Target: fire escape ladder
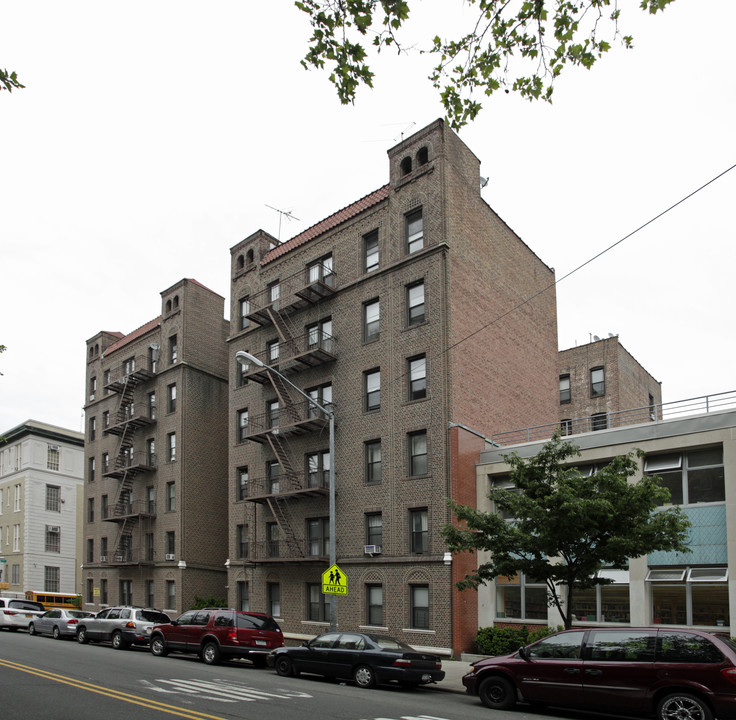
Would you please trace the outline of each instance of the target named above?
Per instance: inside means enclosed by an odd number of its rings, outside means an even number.
[[[298,346],[295,339],[298,335],[298,333],[286,314],[283,314],[269,307],[267,312],[277,331],[280,337],[281,350],[280,354],[286,357],[294,357],[298,352]]]
[[[280,434],[268,433],[267,439],[279,463],[281,471],[281,478],[285,478],[288,482],[288,486],[294,489],[301,489],[302,485],[299,474],[294,468],[291,462],[290,455],[285,438]]]
[[[274,517],[279,528],[280,537],[283,537],[286,542],[289,552],[289,557],[304,557],[304,551],[294,534],[291,524],[288,517],[285,499],[277,496],[272,496],[267,499],[267,503]]]
[[[132,522],[126,517],[121,524],[113,549],[112,556],[114,561],[119,561],[120,556],[127,562],[131,559],[126,555],[130,550],[129,546],[124,548],[123,539],[130,536],[129,530],[132,529]],[[125,548],[126,552],[121,552]]]
[[[294,403],[289,392],[288,386],[280,376],[272,372],[268,372],[268,377],[276,392],[279,402],[280,411],[279,416],[280,424],[288,424],[295,412]]]

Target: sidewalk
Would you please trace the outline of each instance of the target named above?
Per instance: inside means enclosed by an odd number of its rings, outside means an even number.
[[[431,684],[425,687],[441,690],[460,693],[465,693],[465,688],[462,683],[462,677],[470,671],[470,662],[466,660],[448,660],[442,659],[442,669],[445,673],[445,678],[440,682],[436,684]]]

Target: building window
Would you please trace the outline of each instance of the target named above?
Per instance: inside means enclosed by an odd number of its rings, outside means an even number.
[[[366,545],[382,548],[382,514],[380,513],[367,513],[365,517],[366,525]]]
[[[275,428],[279,427],[279,401],[276,399],[267,402],[266,406],[267,420],[269,428]]]
[[[332,385],[329,383],[318,387],[307,390],[307,395],[315,402],[330,412],[332,411]],[[307,410],[308,418],[323,417],[323,413],[314,405],[310,403]]]
[[[274,365],[278,364],[279,359],[280,355],[280,345],[278,340],[274,340],[267,343],[266,348],[267,352],[268,362],[270,365]]]
[[[267,480],[270,494],[278,494],[280,491],[280,466],[278,462],[274,460],[267,463],[266,469],[267,473]]]
[[[409,434],[409,472],[411,476],[427,475],[428,469],[427,438],[426,431],[420,431]]]
[[[280,298],[280,285],[278,281],[268,286],[269,297],[269,301],[274,307],[277,311]]]
[[[267,547],[267,556],[271,558],[277,558],[280,556],[279,537],[279,528],[276,522],[266,523]]]
[[[100,581],[100,604],[106,605],[109,601],[108,588],[108,580],[103,578]]]
[[[166,487],[166,507],[167,511],[175,511],[176,507],[175,486],[175,482],[167,482]]]
[[[97,391],[97,378],[94,376],[90,378],[89,391],[89,400],[90,402],[95,400]]]
[[[278,583],[269,582],[267,585],[267,601],[269,614],[273,617],[281,617],[280,589],[280,584]]]
[[[94,553],[94,539],[87,539],[87,558],[86,562],[91,563],[95,562]]]
[[[45,525],[45,551],[48,552],[60,553],[60,527],[55,525]]]
[[[333,258],[332,254],[328,254],[317,262],[313,263],[308,266],[308,283],[312,283],[320,281],[333,288],[334,284],[334,277]]]
[[[329,555],[329,518],[313,518],[307,520],[307,531],[308,555],[318,557],[323,556],[325,557]]]
[[[95,498],[88,498],[88,502],[87,513],[88,522],[90,523],[94,522],[95,516]]]
[[[374,230],[363,237],[364,263],[364,272],[371,272],[379,267],[379,253],[378,230]]]
[[[377,340],[380,334],[380,311],[379,300],[376,299],[363,304],[363,316],[364,342],[369,342]]]
[[[165,551],[166,555],[172,556],[176,554],[175,537],[175,531],[167,531],[165,534]]]
[[[599,397],[605,395],[605,374],[603,366],[590,369],[590,393],[591,397]]]
[[[103,411],[102,416],[102,424],[103,430],[104,430],[110,427],[110,415],[109,411]]]
[[[511,578],[499,577],[495,578],[496,592],[496,617],[501,618],[528,619],[547,619],[547,590],[546,585],[525,577],[522,573]]]
[[[307,596],[308,600],[307,613],[307,620],[315,622],[328,622],[330,617],[329,608],[329,601],[327,595],[322,594],[320,584],[307,584]]]
[[[155,538],[154,533],[146,533],[145,538],[145,559],[150,562],[154,561],[155,557]]]
[[[428,585],[410,585],[410,595],[411,627],[415,629],[429,629],[429,589]]]
[[[248,558],[249,551],[248,542],[248,524],[240,524],[236,526],[236,557],[239,559],[244,559]]]
[[[86,603],[90,604],[94,603],[94,582],[93,578],[86,578],[86,592],[85,596],[86,600]]]
[[[109,470],[109,454],[106,452],[102,454],[102,473],[104,474],[108,472]]]
[[[176,411],[177,401],[177,387],[175,383],[174,383],[167,386],[167,409],[168,413],[173,413]]]
[[[101,495],[101,519],[107,519],[108,515],[108,495]]]
[[[176,606],[176,590],[175,581],[171,580],[167,580],[166,583],[167,605],[168,608],[173,610]]]
[[[322,348],[328,352],[332,352],[332,322],[331,318],[327,318],[306,327],[308,349]]]
[[[171,432],[167,436],[168,458],[169,462],[174,462],[176,459],[176,433]]]
[[[249,611],[250,607],[249,598],[249,581],[237,581],[236,588],[236,606],[238,610],[245,611]]]
[[[21,500],[22,494],[21,492],[22,488],[21,484],[14,484],[14,512],[21,512]]]
[[[670,491],[670,503],[678,505],[687,505],[700,503],[725,502],[725,481],[722,446],[681,453],[674,453],[663,455],[646,456],[644,467],[645,474],[659,476],[662,485]]]
[[[330,456],[329,451],[320,451],[322,452],[311,453],[306,456],[307,470],[307,483],[309,488],[329,488],[330,464]]]
[[[155,601],[154,589],[155,585],[154,581],[149,579],[150,580],[146,580],[145,585],[146,603],[147,607],[155,607]]]
[[[14,524],[13,529],[13,552],[20,552],[20,524]]]
[[[109,393],[109,385],[111,381],[111,372],[109,369],[104,371],[103,378],[103,395],[107,396]]]
[[[61,490],[60,486],[50,485],[46,485],[46,510],[52,512],[61,512]]]
[[[250,325],[250,321],[248,317],[250,313],[250,301],[248,297],[240,299],[239,304],[239,329],[242,330],[247,329]]]
[[[407,251],[409,255],[423,248],[424,246],[423,223],[423,213],[421,208],[406,215],[405,220]]]
[[[559,375],[559,384],[560,404],[563,404],[571,402],[571,383],[569,374]]]
[[[247,439],[248,433],[249,418],[248,409],[246,408],[238,411],[237,414],[237,432],[238,442],[243,442]]]
[[[365,443],[365,472],[366,482],[371,483],[381,482],[382,476],[382,459],[381,440],[373,440]]]
[[[44,592],[60,592],[60,567],[46,566],[44,568]]]
[[[47,469],[50,470],[58,471],[60,463],[60,454],[59,447],[54,445],[47,445]]]
[[[12,566],[11,585],[20,585],[20,564],[13,564]]]
[[[383,626],[383,596],[382,585],[366,585],[366,624],[372,626]]]
[[[675,625],[728,627],[730,623],[728,587],[728,568],[723,567],[671,567],[660,569],[650,569],[646,579],[650,588],[652,617],[654,624]]]
[[[89,420],[89,440],[94,441],[96,437],[96,417],[91,417]]]
[[[414,509],[410,511],[410,551],[415,554],[424,554],[428,552],[428,512],[427,508]]]
[[[380,369],[374,369],[364,373],[364,406],[366,411],[376,410],[380,409],[381,396],[380,385]]]
[[[607,413],[596,413],[591,416],[591,429],[594,431],[598,431],[607,429]]]
[[[602,569],[598,575],[612,581],[610,584],[598,585],[589,589],[576,589],[573,598],[572,613],[577,622],[611,622],[630,623],[629,570],[622,570]]]
[[[426,356],[423,354],[418,356],[408,359],[409,395],[409,400],[416,400],[426,398],[427,392],[427,387]]]
[[[407,323],[410,327],[425,322],[425,289],[424,282],[422,281],[406,287]]]
[[[570,419],[562,419],[560,422],[560,434],[563,436],[572,435],[573,431],[572,420]]]
[[[175,334],[169,337],[169,360],[170,364],[175,364],[178,360],[178,342],[177,335]]]
[[[245,500],[248,496],[249,488],[248,489],[249,481],[249,475],[248,466],[237,468],[237,500]]]

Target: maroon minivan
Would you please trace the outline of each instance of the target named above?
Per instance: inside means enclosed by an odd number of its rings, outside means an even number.
[[[283,646],[283,634],[277,622],[270,615],[239,610],[214,608],[188,611],[171,623],[158,625],[151,630],[150,645],[152,655],[165,656],[171,652],[196,653],[206,664],[217,664],[223,659],[248,658],[258,667],[265,667],[267,657],[272,649]]]
[[[736,645],[728,637],[697,630],[661,627],[651,628],[596,627],[587,629],[574,629],[554,634],[506,656],[486,658],[472,664],[472,671],[462,678],[468,694],[477,695],[485,706],[495,709],[509,709],[519,700],[539,706],[546,705],[628,715],[655,715],[658,720],[712,720],[714,716],[724,720],[736,716]]]

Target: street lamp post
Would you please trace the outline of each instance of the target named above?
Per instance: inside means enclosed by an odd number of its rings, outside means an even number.
[[[247,368],[251,363],[277,375],[327,417],[329,421],[329,554],[330,568],[336,564],[336,554],[335,483],[334,412],[320,404],[293,383],[276,369],[265,363],[250,353],[243,351],[238,351],[235,355],[237,362]],[[334,632],[337,628],[337,599],[336,595],[330,595],[329,601],[330,615],[330,630]]]

